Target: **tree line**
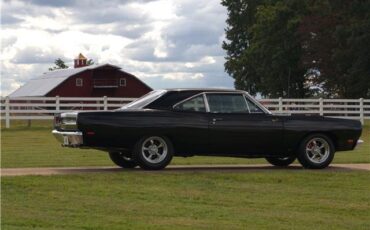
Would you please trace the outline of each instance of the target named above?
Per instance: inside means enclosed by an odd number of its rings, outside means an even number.
[[[223,44],[223,48],[226,52],[225,71],[235,79],[235,88],[246,90],[255,95],[259,93],[267,97],[313,97],[370,98],[370,0],[222,0],[221,4],[227,8],[228,14],[226,31],[226,38]]]

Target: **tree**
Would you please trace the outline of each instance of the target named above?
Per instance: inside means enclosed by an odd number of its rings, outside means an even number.
[[[335,76],[335,71],[334,64],[331,57],[333,48],[335,47],[335,42],[333,40],[332,35],[339,21],[337,14],[327,1],[323,0],[319,1],[313,0],[309,0],[306,14],[302,16],[297,32],[299,36],[302,49],[302,53],[300,63],[302,67],[307,71],[305,72],[306,78],[306,83],[310,90],[310,94],[314,96],[329,97],[335,95],[329,79]]]
[[[339,96],[350,98],[370,97],[370,16],[370,1],[353,0],[337,6],[338,10],[341,14],[342,19],[341,23],[337,26],[333,36],[334,40],[337,44],[333,51],[332,59],[335,64],[336,78],[331,79],[330,83]]]
[[[301,16],[306,9],[305,5],[300,3],[300,0],[294,0],[292,1],[277,1],[274,3],[262,5],[257,9],[255,16],[255,24],[249,29],[252,35],[249,41],[249,45],[248,49],[244,51],[243,56],[245,60],[249,62],[249,66],[254,69],[254,72],[258,80],[258,91],[264,95],[271,97],[304,97],[308,95],[308,90],[304,84],[306,80],[304,75],[305,71],[300,64],[300,59],[302,51],[299,37],[296,32],[300,22]]]
[[[255,74],[254,69],[249,65],[253,64],[243,59],[243,54],[249,46],[249,42],[251,35],[249,28],[255,23],[255,13],[259,5],[263,3],[263,1],[256,0],[244,1],[222,0],[221,4],[227,8],[229,17],[226,21],[228,26],[225,30],[226,34],[226,41],[224,41],[222,46],[227,52],[225,67],[226,72],[232,76],[235,80],[235,87],[241,89],[245,89],[252,94],[258,93],[258,89],[257,85],[259,81]]]
[[[301,42],[305,48],[302,57],[302,63],[305,68],[318,70],[318,76],[314,79],[321,85],[325,92],[326,96],[333,97],[356,98],[370,96],[370,67],[368,63],[370,62],[370,17],[370,1],[364,1],[352,0],[320,1],[310,0],[310,6],[309,13],[305,15],[300,25],[299,32],[301,35]]]
[[[93,65],[96,63],[92,60],[94,59],[89,59],[87,62],[87,66]]]
[[[221,4],[227,7],[228,13],[226,32],[226,39],[223,44],[226,54],[225,71],[235,79],[235,88],[246,90],[253,94],[260,93],[265,96],[276,97],[305,97],[316,96],[357,98],[370,96],[370,6],[370,1],[356,0],[241,0],[223,0]]]
[[[243,0],[239,1],[225,0],[221,3],[228,8],[229,16],[227,20],[228,25],[225,31],[227,40],[222,44],[227,53],[225,69],[235,80],[235,88],[247,90],[252,94],[261,93],[267,96],[302,97],[306,96],[307,92],[304,83],[304,71],[299,65],[301,50],[299,40],[296,32],[301,16],[305,9],[306,5],[297,0],[287,1],[275,1]]]
[[[55,66],[54,66],[50,68],[49,67],[49,71],[53,71],[59,69],[65,69],[69,67],[69,66],[66,65],[64,61],[60,58],[56,59],[54,62]]]

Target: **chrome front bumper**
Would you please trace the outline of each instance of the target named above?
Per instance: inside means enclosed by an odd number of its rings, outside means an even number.
[[[62,146],[67,147],[78,147],[82,145],[83,143],[83,137],[82,132],[74,131],[63,131],[53,130],[52,133],[59,142],[62,143]]]

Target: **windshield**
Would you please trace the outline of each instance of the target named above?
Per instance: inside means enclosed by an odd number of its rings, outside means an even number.
[[[160,97],[168,91],[164,90],[154,90],[136,100],[132,102],[127,104],[120,108],[121,110],[124,109],[140,109],[154,101]]]

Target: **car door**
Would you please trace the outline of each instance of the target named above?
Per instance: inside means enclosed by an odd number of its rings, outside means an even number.
[[[205,99],[205,94],[198,94],[174,105],[172,112],[172,118],[176,120],[172,122],[176,125],[171,133],[173,134],[172,137],[173,143],[177,154],[181,155],[202,154],[208,151],[208,133],[209,119],[208,114],[206,110]]]
[[[210,152],[222,155],[232,154],[241,155],[275,154],[281,151],[283,142],[283,125],[282,121],[269,114],[264,112],[251,100],[243,93],[207,93],[206,96],[209,108],[209,144]]]

